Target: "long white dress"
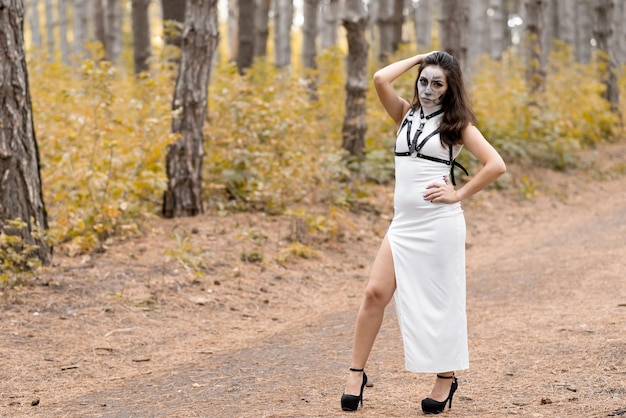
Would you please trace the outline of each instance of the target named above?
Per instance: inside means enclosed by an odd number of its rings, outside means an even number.
[[[469,369],[466,309],[465,261],[465,220],[460,203],[449,204],[429,202],[423,198],[427,185],[434,182],[443,183],[444,176],[449,177],[451,168],[445,164],[411,156],[395,156],[395,168],[394,216],[387,233],[393,257],[397,288],[394,296],[395,304],[403,341],[407,371],[433,373]],[[449,161],[449,148],[441,143],[440,138],[438,134],[430,138],[421,150],[422,154]],[[442,114],[426,120],[419,141],[438,128]],[[399,130],[396,142],[396,152],[408,151],[406,125]],[[418,110],[413,116],[411,135],[419,127],[420,115]],[[455,146],[452,151],[455,158],[460,151],[462,146]]]

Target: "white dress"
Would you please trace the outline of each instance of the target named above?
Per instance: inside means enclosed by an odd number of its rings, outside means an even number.
[[[403,340],[406,369],[412,372],[426,372],[433,373],[467,369],[469,365],[467,334],[465,273],[465,220],[460,203],[449,204],[429,202],[423,198],[427,185],[434,182],[443,183],[443,176],[450,177],[450,165],[412,156],[395,156],[395,168],[394,216],[387,233],[393,257],[397,287],[394,297],[396,309]],[[420,152],[428,156],[449,160],[449,148],[441,143],[437,133],[427,141]],[[423,131],[418,142],[437,129],[443,115],[438,115],[424,121]],[[396,152],[407,152],[406,124],[399,130],[396,142]],[[420,114],[418,110],[413,116],[411,139],[420,124]],[[461,145],[453,147],[454,158],[461,150]]]

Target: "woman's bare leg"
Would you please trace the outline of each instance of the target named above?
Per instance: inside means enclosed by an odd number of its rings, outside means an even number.
[[[383,320],[385,308],[390,301],[396,288],[393,260],[390,246],[387,236],[385,236],[372,266],[363,301],[358,312],[355,330],[351,367],[358,369],[364,368]],[[362,372],[350,372],[345,392],[347,394],[359,395],[362,381]]]

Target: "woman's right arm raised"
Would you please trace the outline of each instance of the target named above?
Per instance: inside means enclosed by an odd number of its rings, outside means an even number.
[[[415,66],[420,64],[424,58],[431,53],[416,55],[406,59],[395,62],[384,67],[376,72],[373,77],[376,90],[380,101],[387,112],[398,126],[400,124],[410,105],[408,101],[398,95],[392,86],[392,82],[406,72]]]

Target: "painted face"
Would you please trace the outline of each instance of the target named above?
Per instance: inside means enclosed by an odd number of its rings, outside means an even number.
[[[440,105],[448,88],[447,81],[445,74],[441,67],[432,65],[431,65],[424,68],[417,81],[418,94],[420,103],[423,107],[430,107]]]

